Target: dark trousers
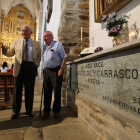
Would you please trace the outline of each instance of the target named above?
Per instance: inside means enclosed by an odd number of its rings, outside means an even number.
[[[22,62],[19,74],[16,78],[15,76],[14,83],[15,90],[14,88],[13,103],[13,112],[18,113],[20,112],[22,100],[22,95],[23,85],[24,83],[25,91],[25,107],[27,112],[32,112],[33,105],[34,93],[35,78],[36,76],[37,68],[34,64],[33,62]]]
[[[51,69],[45,68],[43,72],[44,74],[44,84],[43,82],[44,86],[44,112],[46,112],[50,113],[51,109],[52,92],[54,89],[54,100],[53,107],[52,109],[53,113],[59,113],[61,110],[61,92],[62,82],[63,74],[62,76],[58,76],[58,72],[60,68],[61,67],[57,67],[53,69]]]

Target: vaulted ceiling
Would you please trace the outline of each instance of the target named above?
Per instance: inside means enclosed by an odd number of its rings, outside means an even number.
[[[42,0],[1,0],[2,15],[3,16],[5,16],[6,17],[9,12],[11,8],[11,7],[16,6],[20,4],[23,4],[28,10],[29,8],[29,10],[31,13],[34,20],[39,18],[39,11],[42,7]]]

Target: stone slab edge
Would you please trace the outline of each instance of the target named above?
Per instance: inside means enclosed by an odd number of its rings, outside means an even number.
[[[135,47],[139,45],[140,45],[140,38],[136,39],[132,41],[125,43],[122,44],[114,47],[112,48],[107,49],[97,53],[92,54],[83,58],[76,59],[76,60],[65,63],[68,65],[73,63],[77,63],[83,61],[92,59],[103,56],[108,54],[117,52],[131,48]]]

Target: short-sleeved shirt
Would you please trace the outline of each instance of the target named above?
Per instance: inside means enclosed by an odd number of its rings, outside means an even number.
[[[59,41],[52,41],[52,42],[49,49],[48,50],[46,43],[43,47],[43,51],[44,65],[45,68],[54,68],[60,66],[61,66],[62,63],[62,59],[66,58],[67,56],[62,45]]]

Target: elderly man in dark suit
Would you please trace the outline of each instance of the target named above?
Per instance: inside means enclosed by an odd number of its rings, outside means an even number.
[[[22,97],[22,93],[23,85],[24,83],[25,89],[25,102],[26,114],[28,114],[30,118],[31,117],[35,116],[32,113],[33,104],[34,92],[35,79],[37,71],[37,67],[38,67],[40,63],[41,57],[40,43],[31,39],[32,29],[30,26],[26,25],[25,24],[22,28],[22,34],[23,38],[15,40],[14,41],[10,50],[8,50],[8,47],[2,44],[2,51],[5,56],[10,57],[14,56],[15,54],[15,61],[14,65],[13,76],[15,77],[14,82],[14,86],[13,105],[13,113],[11,117],[13,119],[17,118],[21,108]]]

